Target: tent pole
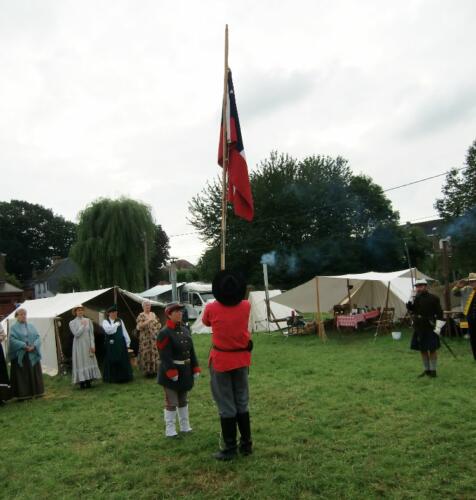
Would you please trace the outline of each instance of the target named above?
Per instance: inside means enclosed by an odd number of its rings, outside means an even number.
[[[318,334],[322,341],[328,340],[325,331],[324,325],[321,318],[320,300],[319,291],[319,277],[317,276],[315,277],[316,287],[317,309],[317,314]]]
[[[348,278],[347,281],[347,293],[348,297],[349,313],[349,315],[352,311],[351,297],[350,290],[350,282]]]
[[[385,309],[389,308],[388,307],[389,296],[390,288],[390,280],[388,283],[386,295],[385,305],[382,311],[380,316],[379,321],[374,337],[375,341],[378,334],[381,323],[382,317],[384,313]]]
[[[60,338],[58,324],[62,319],[57,317],[52,321],[54,322],[55,338],[57,355],[59,372],[62,375],[66,375],[65,364],[65,359],[61,344],[61,340]]]

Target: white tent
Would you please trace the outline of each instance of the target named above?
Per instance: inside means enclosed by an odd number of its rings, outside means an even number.
[[[405,303],[411,298],[412,290],[412,275],[418,279],[424,278],[430,280],[432,279],[414,268],[388,273],[371,272],[359,274],[351,274],[336,276],[319,276],[280,295],[271,299],[271,301],[294,308],[302,312],[331,312],[334,305],[347,303],[349,299],[348,286],[351,286],[350,293],[351,305],[355,304],[359,307],[370,306],[383,308],[387,302],[387,292],[388,294],[388,307],[395,307],[395,317],[400,318],[406,315]]]
[[[37,329],[40,335],[42,358],[41,362],[44,373],[54,376],[59,372],[59,362],[65,349],[70,344],[66,341],[70,336],[67,323],[72,319],[71,310],[75,305],[84,304],[87,316],[92,319],[95,325],[101,324],[103,317],[102,312],[116,300],[122,317],[128,329],[132,329],[135,324],[135,318],[140,311],[143,298],[136,294],[117,288],[107,288],[99,290],[61,294],[48,298],[25,301],[21,306],[27,311],[27,318]],[[1,322],[4,329],[8,334],[10,326],[15,323],[14,311]],[[162,303],[152,302],[153,306],[163,309]],[[5,341],[5,348],[9,343]]]
[[[251,304],[251,316],[250,314],[251,331],[255,332],[260,331],[274,331],[287,327],[286,318],[291,316],[293,309],[287,306],[270,301],[271,317],[271,321],[268,321],[265,295],[265,291],[251,291],[248,298]],[[270,299],[281,294],[281,290],[269,290],[269,295]],[[277,323],[272,321],[273,319],[280,320],[284,320]]]
[[[251,306],[249,325],[249,330],[253,332],[264,331],[274,331],[278,329],[278,323],[280,328],[286,328],[286,322],[285,318],[291,316],[293,309],[276,303],[270,303],[270,307],[272,312],[271,319],[284,320],[277,323],[272,321],[268,323],[265,296],[265,291],[251,291],[248,298]],[[202,312],[192,326],[192,333],[202,334],[203,333],[211,334],[211,328],[204,325],[202,321],[203,311]],[[269,293],[270,298],[281,294],[281,290],[270,290]]]

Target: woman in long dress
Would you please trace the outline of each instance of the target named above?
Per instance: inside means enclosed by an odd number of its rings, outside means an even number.
[[[10,330],[8,356],[11,362],[11,380],[12,396],[19,400],[23,400],[43,396],[44,392],[44,388],[41,364],[41,340],[38,332],[34,325],[27,322],[27,313],[25,309],[21,308],[16,310],[15,317],[17,321]]]
[[[9,378],[7,368],[6,361],[4,355],[2,344],[6,337],[6,335],[0,323],[0,406],[11,397],[11,390]]]
[[[90,388],[92,380],[100,379],[101,375],[95,355],[95,346],[94,331],[92,321],[84,316],[84,307],[81,305],[73,307],[72,312],[75,317],[69,324],[70,330],[74,336],[72,352],[72,384],[80,384],[80,389]]]
[[[143,311],[137,316],[137,330],[139,334],[139,366],[141,370],[146,377],[154,377],[157,375],[158,367],[159,355],[156,343],[161,324],[154,312],[151,311],[151,303],[148,299],[142,302]]]
[[[102,327],[105,333],[105,354],[103,376],[104,382],[117,383],[123,383],[131,381],[133,378],[132,370],[129,358],[128,351],[130,344],[130,338],[123,321],[118,318],[118,313],[117,306],[112,306],[105,311],[108,317],[103,322]]]

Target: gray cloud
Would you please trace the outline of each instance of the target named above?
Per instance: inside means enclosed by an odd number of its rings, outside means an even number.
[[[253,73],[253,80],[246,80],[242,83],[244,92],[241,96],[236,88],[237,96],[237,102],[240,112],[249,119],[253,119],[263,115],[267,115],[287,107],[304,99],[312,93],[316,83],[316,77],[313,71],[306,72],[298,71],[281,72],[276,71],[260,72]]]
[[[425,99],[424,103],[417,107],[416,112],[406,128],[402,132],[402,136],[407,139],[439,132],[452,127],[460,122],[470,121],[474,122],[476,118],[476,88],[462,87],[464,88],[456,88],[444,94],[437,94]]]

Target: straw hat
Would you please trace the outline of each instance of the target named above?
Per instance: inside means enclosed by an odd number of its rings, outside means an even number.
[[[467,278],[468,281],[476,281],[476,273],[469,273],[469,276]]]
[[[76,315],[76,310],[79,308],[83,308],[84,310],[84,306],[82,304],[78,304],[80,305],[77,305],[72,308],[72,312],[73,316]]]

